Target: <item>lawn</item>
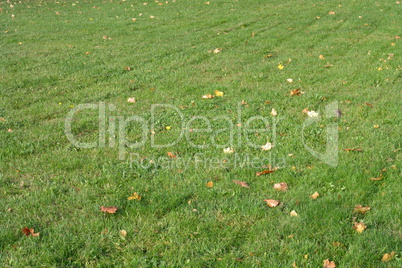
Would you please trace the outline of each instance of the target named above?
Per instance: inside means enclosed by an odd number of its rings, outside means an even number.
[[[401,104],[402,6],[399,1],[266,1],[259,0],[163,1],[27,1],[0,1],[0,263],[1,267],[325,267],[402,267]]]

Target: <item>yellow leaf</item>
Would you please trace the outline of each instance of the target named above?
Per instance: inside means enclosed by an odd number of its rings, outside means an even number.
[[[215,96],[222,96],[225,94],[221,91],[216,90],[214,93]]]
[[[277,111],[273,108],[272,107],[271,114],[271,115],[276,116],[277,116]]]
[[[277,69],[283,70],[284,68],[285,67],[281,64],[280,63],[277,67],[279,68]]]
[[[396,253],[397,252],[392,251],[390,254],[386,253],[384,254],[381,260],[381,261],[386,262],[390,261],[394,256]]]
[[[171,128],[171,126],[166,126],[165,128],[166,130],[170,130]]]
[[[319,59],[323,60],[324,59],[326,58],[322,55],[319,55]]]
[[[266,151],[267,150],[271,150],[273,147],[272,143],[268,142],[264,145],[260,147],[262,148],[262,150]]]
[[[299,216],[298,215],[298,213],[294,210],[293,209],[290,213],[290,216],[295,217]]]
[[[315,199],[317,199],[319,197],[319,193],[317,192],[313,193],[311,196],[310,194],[310,198]]]
[[[206,186],[207,187],[212,188],[214,185],[212,181],[211,181],[207,183]]]
[[[354,229],[359,233],[361,233],[368,227],[366,226],[365,226],[363,222],[358,223],[356,222],[355,221],[353,228]]]
[[[135,192],[134,191],[133,195],[127,198],[129,200],[136,200],[140,201],[142,197],[140,196]]]

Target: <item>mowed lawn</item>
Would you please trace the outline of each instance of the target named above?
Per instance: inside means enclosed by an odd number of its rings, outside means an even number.
[[[311,1],[234,0],[186,1],[49,1],[0,1],[0,267],[336,267],[402,267],[401,104],[401,66],[402,6],[399,1]]]

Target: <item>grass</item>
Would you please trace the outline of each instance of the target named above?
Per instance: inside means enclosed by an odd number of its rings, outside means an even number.
[[[178,1],[169,3],[126,1],[44,1],[0,2],[0,54],[0,119],[0,194],[1,198],[0,263],[1,267],[100,267],[117,266],[140,267],[293,267],[321,267],[327,258],[340,267],[398,267],[402,265],[401,190],[401,123],[400,88],[401,82],[400,5],[392,1],[287,2],[259,1]],[[306,146],[323,153],[326,145],[326,129],[336,125],[339,138],[336,150],[338,165],[332,166],[312,156]],[[305,107],[323,114],[330,103],[337,103],[343,117],[323,118],[307,126],[308,117],[301,112]],[[71,133],[78,142],[97,142],[93,148],[81,148],[67,139],[65,121],[74,108]],[[258,177],[254,174],[269,164],[282,167],[273,173]],[[272,184],[283,181],[290,185],[287,192],[276,192]],[[34,228],[40,237],[25,237],[20,230],[25,227]],[[359,204],[372,207],[366,214],[355,214],[352,209]],[[263,199],[278,199],[283,203],[277,208],[268,208]],[[118,206],[117,214],[103,214],[99,206]],[[216,90],[224,91],[224,96],[206,100],[201,97]],[[274,148],[268,152],[250,145],[262,145],[274,140]],[[368,228],[360,234],[352,228],[355,221],[364,223]],[[397,252],[390,262],[381,262],[383,254]],[[247,181],[251,188],[241,188],[231,180]],[[289,92],[297,87],[306,93],[291,97]],[[124,137],[131,144],[145,142],[135,149],[124,144]],[[84,103],[94,104],[97,109],[78,109]],[[225,147],[234,147],[235,154],[223,154]],[[136,191],[142,200],[126,200]],[[315,201],[308,197],[316,191],[321,194]],[[137,103],[127,103],[128,97],[136,97]],[[160,149],[154,144],[174,144]],[[270,113],[273,107],[279,114],[274,118]],[[297,211],[298,217],[289,217],[291,210]],[[143,121],[128,121],[133,115]],[[219,54],[211,53],[217,48],[223,48]],[[354,147],[363,151],[343,151]],[[176,158],[167,157],[168,152],[175,153]],[[104,119],[99,126],[100,111]],[[382,176],[380,181],[369,180]],[[205,187],[212,180],[213,187]]]

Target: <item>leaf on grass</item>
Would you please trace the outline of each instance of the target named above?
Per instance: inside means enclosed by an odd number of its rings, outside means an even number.
[[[382,179],[381,175],[380,177],[374,178],[375,177],[371,178],[370,179],[370,180],[375,181],[383,180]]]
[[[331,15],[335,15],[336,13],[333,11],[331,11],[327,14]]]
[[[127,66],[126,67],[125,65],[124,70],[129,71],[131,70],[131,68]]]
[[[224,92],[217,90],[214,92],[215,97],[216,96],[223,96],[224,94]]]
[[[323,266],[325,268],[335,268],[336,266],[334,261],[329,261],[329,259],[325,260],[324,259]]]
[[[119,209],[118,208],[114,206],[110,207],[106,207],[102,206],[100,208],[102,212],[114,214],[112,213],[117,213],[115,212]]]
[[[278,69],[282,70],[286,67],[284,66],[281,64],[280,63],[277,67]]]
[[[290,95],[293,96],[297,95],[295,96],[301,96],[299,95],[306,93],[302,91],[301,92],[300,88],[296,88],[298,89],[294,89],[290,91]]]
[[[30,228],[26,227],[22,229],[23,234],[27,236],[39,236],[40,233],[38,232],[39,233],[35,233],[33,228]]]
[[[323,60],[324,59],[326,58],[322,55],[319,55],[319,59]]]
[[[206,186],[207,187],[212,188],[214,185],[215,184],[211,181],[207,183]]]
[[[293,262],[292,265],[293,268],[298,268],[298,265],[297,267],[296,262]]]
[[[273,116],[277,116],[277,111],[273,108],[272,107],[271,114]]]
[[[121,229],[120,234],[122,237],[126,237],[127,235],[127,231],[123,230],[122,231]]]
[[[383,262],[387,262],[389,261],[395,256],[396,252],[392,251],[390,254],[386,253],[384,254],[381,260]]]
[[[142,197],[137,194],[139,193],[135,192],[134,191],[133,195],[127,198],[129,200],[136,200],[140,201]]]
[[[280,191],[286,191],[288,190],[288,186],[286,182],[282,182],[280,183],[275,183],[273,187],[275,190]]]
[[[265,199],[264,201],[266,202],[269,207],[275,207],[279,205],[280,203],[281,202],[273,199]]]
[[[225,153],[234,153],[234,149],[229,147],[228,148],[224,148],[223,151]]]
[[[353,230],[354,228],[358,233],[362,233],[367,227],[363,222],[358,222],[360,223],[354,222]]]
[[[273,146],[272,143],[268,142],[264,145],[260,147],[262,148],[261,149],[265,151],[270,150],[274,147]]]
[[[353,210],[354,213],[359,213],[363,214],[370,210],[371,208],[368,206],[363,207],[363,206],[359,204],[358,206],[357,204]]]
[[[294,210],[292,210],[289,215],[293,217],[298,217],[298,213]]]
[[[246,188],[250,188],[249,184],[248,183],[243,181],[239,181],[233,180],[233,182],[241,186]]]
[[[348,151],[360,151],[358,152],[362,151],[362,149],[354,148],[345,148],[347,149],[343,149],[341,150]]]
[[[273,170],[264,170],[260,172],[256,172],[256,176],[259,176],[272,173],[275,171]]]
[[[211,99],[215,97],[216,96],[209,94],[205,94],[207,95],[203,95],[202,98],[205,99]]]
[[[127,99],[127,102],[132,103],[136,103],[136,101],[134,97],[131,97]]]
[[[318,117],[319,113],[318,115],[318,112],[312,111],[308,111],[307,113],[308,117]]]
[[[370,107],[373,107],[373,105],[369,103],[366,102],[365,104]]]
[[[310,194],[310,198],[315,199],[317,199],[319,197],[319,193],[317,192],[313,193],[311,196]]]
[[[329,68],[333,66],[332,64],[328,64],[323,66],[325,68]]]
[[[174,153],[170,152],[167,153],[168,157],[173,158],[177,158],[177,157]]]

